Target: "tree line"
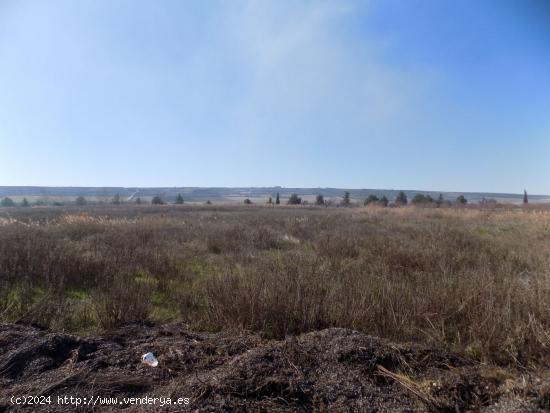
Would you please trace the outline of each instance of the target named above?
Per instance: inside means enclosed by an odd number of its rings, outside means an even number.
[[[392,203],[385,195],[379,197],[374,194],[370,194],[363,202],[364,206],[375,205],[384,207],[393,206],[403,206],[409,204],[408,198],[404,191],[399,191]],[[414,205],[421,205],[434,204],[438,206],[445,205],[452,205],[452,201],[444,199],[442,194],[435,200],[429,195],[418,193],[412,199],[410,203]],[[309,203],[301,198],[296,193],[292,193],[287,200],[287,205],[308,205]],[[326,200],[323,194],[318,194],[315,199],[314,205],[321,206],[328,206],[336,204],[332,201]],[[348,207],[352,205],[350,192],[345,191],[341,199],[336,205]],[[464,205],[469,202],[463,195],[459,195],[454,201],[455,204]],[[280,194],[276,193],[274,205],[280,205]],[[248,205],[253,203],[248,197],[243,202]],[[273,200],[270,196],[266,204],[273,204]]]
[[[105,204],[118,205],[133,203],[139,205],[145,203],[139,196],[134,199],[123,201],[120,194],[115,194],[110,201],[105,201],[103,200],[91,202],[83,196],[77,196],[71,204],[81,206],[86,206],[92,204],[97,204],[101,205]],[[16,203],[11,197],[5,197],[0,200],[0,207],[14,207],[18,206],[25,207],[30,207],[31,204],[26,197],[22,199],[21,203]],[[168,204],[159,196],[155,196],[151,199],[150,203],[154,205],[161,205]],[[174,204],[179,205],[184,204],[184,200],[181,194],[178,194],[175,199]],[[42,200],[38,200],[32,205],[39,206],[44,206],[48,204]],[[59,201],[54,201],[51,205],[58,206],[64,206],[66,203]],[[205,203],[210,204],[210,200]]]
[[[445,199],[441,193],[435,200],[430,194],[416,193],[409,203],[416,205],[433,205],[437,206],[448,205],[466,205],[468,202],[464,195],[460,195],[454,200]],[[399,191],[392,203],[385,195],[380,197],[374,194],[370,194],[363,202],[364,206],[375,205],[384,207],[393,206],[403,206],[409,204],[408,198],[404,191]],[[23,198],[19,204],[9,197],[5,197],[0,200],[0,207],[30,207],[31,205],[27,198]],[[139,197],[126,201],[122,201],[120,194],[115,194],[109,203],[113,205],[118,205],[132,203],[139,205],[145,202]],[[306,205],[309,204],[295,193],[292,193],[287,200],[287,205]],[[333,202],[325,199],[323,194],[318,194],[315,199],[314,205],[321,206],[329,206],[334,204]],[[351,206],[352,203],[349,191],[345,191],[338,205],[343,206]],[[164,205],[168,203],[161,196],[157,195],[152,198],[150,202],[153,205]],[[79,196],[74,200],[74,204],[78,206],[86,206],[90,202],[83,196]],[[267,204],[272,205],[277,205],[281,204],[280,194],[276,193],[274,201],[271,195],[268,199]],[[184,205],[184,199],[182,195],[178,193],[173,204],[178,205]],[[525,189],[522,201],[524,204],[528,204],[528,195]],[[249,205],[254,204],[249,198],[245,198],[243,203]],[[46,205],[44,201],[39,200],[33,204],[38,206]],[[52,203],[55,206],[63,206],[64,203],[57,201]],[[481,205],[489,202],[483,198]],[[211,205],[211,203],[208,199],[204,204]],[[105,201],[94,202],[100,204],[105,204]]]

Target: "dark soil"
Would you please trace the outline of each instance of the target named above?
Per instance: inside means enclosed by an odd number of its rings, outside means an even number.
[[[99,337],[80,337],[63,334],[55,334],[32,327],[17,325],[0,325],[0,412],[22,410],[31,412],[114,411],[279,412],[428,412],[432,411],[453,412],[477,411],[488,412],[542,412],[549,408],[550,393],[542,375],[511,373],[440,350],[411,345],[397,345],[350,330],[332,328],[281,341],[267,341],[254,334],[230,335],[226,333],[212,334],[190,332],[181,325],[150,326],[132,325],[105,333]],[[87,406],[57,405],[57,396],[91,397],[90,395],[128,397],[189,397],[189,406]],[[12,396],[36,395],[51,396],[51,405],[14,406],[9,402]],[[159,359],[159,366],[155,368],[141,364],[141,354],[152,351]]]

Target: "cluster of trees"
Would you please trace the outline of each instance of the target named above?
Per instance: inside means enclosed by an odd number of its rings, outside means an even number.
[[[440,206],[445,204],[449,205],[453,202],[444,200],[444,199],[441,193],[435,201],[430,195],[417,194],[412,198],[412,203],[416,205],[433,204]],[[459,195],[455,200],[454,203],[458,205],[464,205],[468,203],[468,201],[463,195]]]
[[[416,194],[412,200],[412,204],[424,204],[435,203],[439,205],[443,204],[443,197],[440,193],[438,200],[434,200],[430,195]],[[371,194],[364,200],[364,205],[377,205],[385,207],[390,206],[390,201],[386,196],[378,197],[377,195]],[[403,206],[408,204],[408,199],[406,194],[401,190],[397,195],[393,203],[396,206]],[[296,194],[291,194],[287,202],[290,205],[298,205],[304,203],[300,197]],[[347,207],[351,205],[351,200],[350,193],[346,190],[339,205]],[[325,200],[323,194],[318,194],[315,201],[315,205],[323,205],[327,206],[331,203]],[[461,194],[456,200],[456,203],[461,204],[466,204],[467,202],[466,198]],[[279,200],[279,194],[277,194],[277,200]],[[269,202],[267,203],[271,203],[271,197]]]
[[[425,194],[418,193],[412,198],[411,203],[414,205],[421,205],[434,204],[440,206],[445,204],[449,205],[453,202],[444,199],[442,194],[439,194],[438,198],[434,200],[429,194],[425,195]],[[406,195],[401,191],[396,198],[395,205],[407,205],[407,199]],[[468,200],[463,195],[459,195],[456,199],[454,203],[459,205],[463,205],[467,204]]]
[[[373,194],[371,194],[365,199],[364,204],[365,206],[370,205],[376,205],[386,207],[390,205],[389,199],[385,196],[379,197]],[[397,195],[394,201],[393,205],[399,206],[408,205],[408,200],[407,195],[401,190]],[[413,202],[414,204],[414,199]]]
[[[377,205],[385,207],[390,206],[403,206],[409,203],[408,197],[404,191],[400,191],[397,195],[393,203],[390,203],[389,199],[385,196],[378,197],[376,194],[370,194],[364,201],[364,205]],[[415,205],[435,204],[435,205],[440,206],[444,204],[451,204],[451,202],[444,200],[442,193],[435,201],[428,193],[427,195],[419,193],[414,196],[410,202]],[[298,205],[304,203],[300,197],[296,194],[291,194],[287,202],[290,205]],[[323,205],[328,206],[331,202],[325,200],[323,194],[317,194],[315,201],[315,205]],[[351,202],[350,193],[346,191],[343,196],[339,206],[350,206]],[[464,205],[468,202],[464,195],[460,195],[455,199],[455,204]],[[277,194],[277,200],[279,200],[279,194]],[[270,197],[268,203],[272,202]]]
[[[364,204],[365,206],[370,205],[379,205],[384,207],[388,207],[389,201],[386,196],[382,196],[381,198],[373,194],[371,194],[365,199]]]
[[[165,202],[162,198],[162,197],[157,195],[152,198],[151,203],[153,205],[164,205],[168,202]],[[178,194],[174,202],[175,205],[182,205],[184,204],[184,200],[182,195]],[[136,200],[136,204],[141,204],[141,199],[138,197]]]
[[[287,205],[296,205],[307,204],[308,202],[304,200],[295,193],[292,193],[289,197],[287,201]],[[319,206],[323,205],[325,206],[329,205],[329,201],[325,201],[323,194],[317,194],[315,201],[315,205],[319,205]],[[341,204],[343,206],[347,206],[351,205],[350,193],[346,191],[342,199]],[[278,192],[276,195],[275,204],[278,205],[280,204],[280,195]],[[273,198],[269,197],[268,204],[272,204],[272,199]]]
[[[302,204],[302,199],[296,194],[291,194],[287,202],[288,205],[298,205]]]
[[[163,205],[167,203],[161,198],[163,197],[157,195],[152,198],[151,204],[156,205]],[[75,204],[79,206],[84,206],[88,204],[88,202],[84,196],[80,196],[75,199]],[[111,201],[111,205],[120,205],[124,203],[121,199],[120,195],[116,194]],[[178,194],[175,199],[174,204],[179,205],[184,204],[184,200],[181,194]],[[134,201],[135,204],[140,205],[143,203],[141,198],[137,197]]]
[[[164,205],[165,203],[163,199],[159,196],[157,195],[152,198],[151,203],[153,205]]]
[[[16,206],[15,202],[10,198],[8,197],[4,197],[0,202],[0,206],[5,207],[11,207]]]
[[[438,198],[434,200],[429,194],[424,194],[418,193],[412,198],[411,203],[414,205],[424,205],[435,204],[437,207],[445,204],[450,205],[452,201],[444,200],[443,195],[439,194]],[[389,200],[383,195],[380,199],[375,195],[370,195],[364,202],[364,205],[368,205],[372,204],[377,205],[386,206],[390,205]],[[408,199],[406,195],[402,190],[397,195],[392,205],[399,206],[403,206],[408,204]],[[460,195],[455,199],[455,204],[464,205],[468,202],[464,195]]]
[[[271,195],[268,199],[267,203],[270,205],[274,204],[279,205],[280,203],[280,194],[278,193],[276,193],[275,201],[273,202]],[[244,201],[246,203],[244,204],[253,203],[251,202],[247,202],[248,199]]]
[[[13,207],[18,206],[18,205],[14,200],[9,197],[4,197],[0,202],[0,206],[3,207]],[[19,205],[23,207],[29,207],[30,203],[28,202],[27,198],[23,198],[23,199]]]

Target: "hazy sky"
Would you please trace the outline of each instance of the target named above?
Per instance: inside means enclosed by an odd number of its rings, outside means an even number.
[[[0,0],[0,185],[165,186],[280,186],[418,189],[473,191],[550,193],[550,7],[546,0],[403,0],[339,1],[21,0]]]

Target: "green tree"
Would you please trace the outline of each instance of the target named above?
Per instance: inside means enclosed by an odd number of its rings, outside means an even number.
[[[135,202],[137,205],[141,205],[142,201],[140,197],[137,197],[135,201]]]
[[[175,201],[175,204],[182,205],[180,204],[184,204],[184,200],[181,194],[178,194]]]
[[[372,194],[371,194],[365,199],[364,204],[366,206],[372,203],[376,203],[380,201],[378,197],[376,195]]]
[[[402,191],[400,191],[397,196],[395,200],[395,204],[398,205],[407,205],[408,201],[406,194]]]
[[[382,198],[380,198],[379,204],[384,207],[387,207],[389,203],[389,201],[387,197],[386,196],[382,196]]]
[[[249,205],[253,204],[252,203],[252,202],[249,198],[245,198],[247,199],[244,199],[244,204]]]
[[[278,205],[280,204],[280,196],[278,192],[276,195],[276,199],[275,204]]]
[[[293,193],[289,198],[287,203],[289,204],[287,205],[298,205],[302,203],[302,201],[301,199],[297,194]]]
[[[27,199],[28,198],[23,198],[21,206],[24,207],[29,207],[30,205]]]
[[[523,200],[523,204],[528,204],[528,195],[525,189],[524,191]]]
[[[316,197],[316,205],[323,205],[325,204],[324,197],[322,194],[318,194]]]
[[[153,197],[151,203],[154,205],[163,205],[164,203],[163,199],[159,196],[158,195]]]
[[[15,205],[14,201],[10,198],[8,197],[6,197],[1,200],[3,201],[0,201],[0,206],[5,207],[14,207]]]
[[[85,206],[87,203],[87,201],[85,197],[83,196],[78,196],[75,201],[75,204],[79,206]]]
[[[415,194],[411,201],[412,204],[420,204],[425,203],[425,196],[422,194]]]
[[[349,206],[351,202],[350,201],[350,193],[347,191],[346,191],[343,196],[341,204],[344,206]]]
[[[209,200],[207,200],[205,204],[208,205],[212,205],[211,201]]]
[[[456,199],[456,203],[463,205],[467,204],[468,201],[467,200],[464,196],[465,195],[459,195]]]
[[[115,205],[120,205],[121,203],[121,199],[119,194],[118,193],[116,194],[115,195],[112,200],[112,204]]]
[[[442,194],[440,193],[436,201],[437,206],[441,206],[444,202],[444,199]]]
[[[434,202],[434,199],[428,194],[429,195],[420,194],[416,194],[413,198],[411,202],[414,204],[429,204]]]
[[[274,204],[273,203],[273,202],[271,195],[268,199],[267,203],[270,205]]]

